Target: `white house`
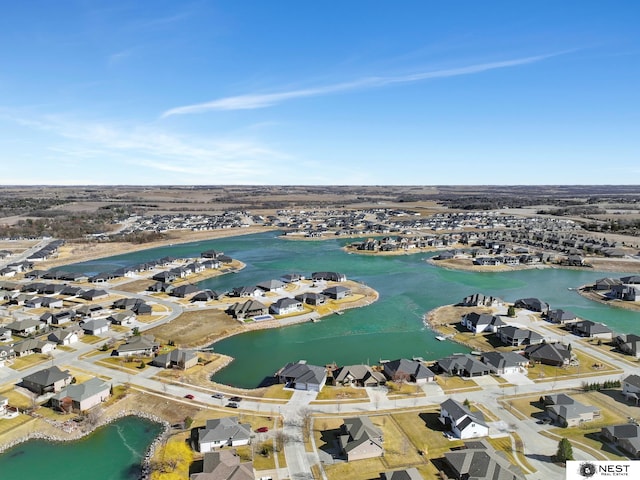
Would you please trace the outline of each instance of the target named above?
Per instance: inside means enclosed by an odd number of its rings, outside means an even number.
[[[226,417],[224,418],[207,420],[206,426],[198,431],[198,443],[199,451],[203,453],[210,452],[217,448],[228,446],[238,446],[250,444],[251,428],[249,424],[240,424],[237,417]]]
[[[462,404],[452,399],[448,399],[440,405],[441,409],[441,413],[439,419],[443,425],[445,425],[454,436],[461,439],[467,439],[487,436],[489,433],[489,428],[485,421],[481,412],[477,412],[473,413]]]
[[[298,312],[303,310],[303,306],[301,301],[291,298],[285,297],[280,299],[273,303],[270,307],[271,312],[277,315],[283,315]]]

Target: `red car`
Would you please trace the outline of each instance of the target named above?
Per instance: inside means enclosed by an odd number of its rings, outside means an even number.
[[[192,400],[195,398],[193,394],[187,394],[186,393],[185,398]]]
[[[256,430],[256,432],[261,433],[265,433],[269,431],[269,428],[265,426],[266,427],[261,427]]]

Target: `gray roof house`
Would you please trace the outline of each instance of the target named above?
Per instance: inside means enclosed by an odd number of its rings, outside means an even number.
[[[423,477],[415,467],[405,469],[401,470],[389,471],[382,473],[380,477],[381,480],[423,480]]]
[[[349,366],[344,366],[339,369],[338,370],[334,381],[336,385],[353,385],[365,387],[384,385],[386,382],[386,377],[380,372],[374,371],[369,365],[353,365]]]
[[[549,309],[549,305],[539,299],[535,298],[522,298],[524,299],[519,299],[514,302],[514,306],[517,308],[521,308],[537,312],[544,312]]]
[[[573,324],[572,329],[573,333],[585,337],[592,338],[611,339],[613,335],[612,329],[601,323],[594,322],[590,320],[583,320],[585,321],[580,321]]]
[[[323,294],[311,292],[307,292],[294,297],[304,303],[311,305],[323,305],[327,302],[327,297]]]
[[[243,303],[236,302],[228,308],[227,307],[226,313],[230,314],[235,318],[241,320],[250,317],[264,315],[268,314],[268,309],[265,305],[258,301],[254,300],[248,300]]]
[[[175,349],[168,353],[156,356],[151,363],[152,365],[164,368],[176,368],[185,370],[196,365],[198,361],[198,357],[196,353],[188,350]]]
[[[71,383],[72,379],[72,375],[67,371],[61,371],[57,366],[53,366],[34,373],[23,378],[22,383],[23,386],[28,389],[39,395],[51,392],[56,393]]]
[[[463,316],[460,323],[468,330],[474,333],[492,332],[494,333],[506,325],[498,316],[494,315],[477,313],[478,312],[472,312]]]
[[[571,357],[571,353],[566,346],[558,343],[553,344],[547,343],[540,344],[527,346],[524,351],[525,356],[529,358],[531,361],[554,366],[558,366],[567,365],[570,361]]]
[[[465,439],[487,436],[489,432],[489,428],[485,421],[482,412],[472,412],[461,403],[449,398],[440,405],[441,409],[439,420],[456,438]]]
[[[210,452],[215,448],[226,446],[235,446],[246,445],[250,443],[251,433],[251,426],[248,424],[240,424],[237,417],[225,417],[218,419],[211,419],[207,420],[205,427],[198,431],[198,450],[203,453]]]
[[[481,362],[475,357],[471,355],[459,354],[456,354],[437,360],[436,365],[439,371],[441,371],[450,375],[465,377],[474,377],[488,375],[491,371],[490,367],[486,364]]]
[[[279,382],[298,390],[320,391],[326,383],[327,376],[325,367],[316,366],[307,364],[304,360],[294,363],[289,363],[279,370],[276,374]]]
[[[640,359],[640,336],[635,334],[624,334],[616,337],[614,341],[619,350],[624,353],[635,357]]]
[[[419,361],[404,359],[397,359],[384,363],[384,374],[389,380],[396,381],[400,380],[414,382],[417,384],[422,384],[436,380],[435,379],[435,375],[432,371]]]
[[[548,311],[547,319],[552,323],[560,324],[564,324],[574,322],[578,320],[576,315],[572,312],[567,310],[558,309]]]
[[[511,346],[532,345],[541,344],[544,338],[541,335],[534,331],[510,325],[500,329],[497,334],[500,340],[506,345]]]
[[[625,424],[603,427],[600,434],[604,440],[614,444],[618,448],[626,452],[631,458],[636,459],[640,458],[640,426],[633,423],[627,423]]]
[[[622,393],[629,401],[633,401],[636,405],[640,404],[640,376],[635,374],[631,374],[626,377],[622,380]]]
[[[481,361],[487,365],[493,374],[501,375],[515,373],[527,373],[526,368],[530,363],[528,359],[522,355],[514,352],[505,352],[494,351],[481,354]]]
[[[85,333],[89,335],[99,335],[105,333],[109,330],[109,322],[105,319],[91,319],[93,320],[86,321],[81,324],[81,326]]]
[[[158,343],[154,342],[154,337],[149,335],[138,335],[130,338],[126,343],[119,346],[118,349],[113,351],[111,355],[118,356],[129,356],[138,355],[149,356],[158,349]]]
[[[572,427],[577,426],[584,422],[591,421],[600,416],[600,410],[595,407],[582,404],[566,394],[557,394],[555,395],[547,395],[542,397],[541,401],[545,406],[545,410],[549,417],[563,427]]]
[[[453,474],[453,478],[460,480],[524,480],[525,477],[520,469],[512,465],[503,457],[497,454],[493,448],[487,446],[484,442],[478,441],[474,441],[465,445],[466,448],[445,453],[445,460],[447,465]]]
[[[256,479],[253,462],[242,462],[235,450],[231,449],[205,453],[203,460],[203,471],[199,473],[192,473],[189,480],[252,480]]]
[[[288,297],[284,297],[279,299],[271,305],[269,309],[271,313],[278,315],[284,315],[296,312],[299,312],[303,310],[303,305],[300,300],[294,299]]]
[[[347,287],[340,285],[330,287],[324,290],[323,290],[322,294],[332,299],[339,300],[351,295],[351,289]]]
[[[259,283],[256,286],[262,290],[269,292],[274,292],[281,291],[285,287],[285,283],[279,280],[274,279]]]
[[[461,306],[473,306],[477,307],[484,306],[490,307],[501,306],[504,302],[499,298],[491,296],[486,296],[483,294],[477,293],[472,295],[471,295],[464,298],[461,303]]]
[[[110,397],[110,393],[111,385],[96,377],[94,377],[81,384],[75,384],[69,385],[51,398],[52,407],[68,412],[80,412],[85,411],[103,402]]]
[[[338,439],[342,452],[348,461],[370,458],[379,457],[384,455],[383,440],[383,435],[381,430],[373,424],[368,417],[360,416],[345,419],[341,428],[342,432]]]

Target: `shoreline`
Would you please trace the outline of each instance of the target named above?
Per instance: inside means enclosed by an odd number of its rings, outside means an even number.
[[[605,300],[601,294],[594,293],[594,291],[590,290],[591,285],[584,285],[577,288],[575,291],[584,298],[610,307],[623,309],[634,312],[640,312],[640,305],[635,302],[613,299]]]

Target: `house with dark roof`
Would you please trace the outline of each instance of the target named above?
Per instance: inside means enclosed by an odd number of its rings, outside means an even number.
[[[547,343],[540,344],[527,346],[524,351],[525,356],[532,362],[555,366],[561,366],[569,364],[571,357],[571,353],[567,347],[558,343],[553,344]]]
[[[169,295],[176,297],[183,298],[196,293],[200,291],[200,288],[195,285],[189,284],[181,285],[172,289]]]
[[[327,302],[327,297],[320,293],[310,292],[306,292],[298,295],[294,298],[306,304],[316,306],[323,305]]]
[[[461,317],[461,325],[473,333],[479,333],[490,332],[494,333],[506,325],[499,316],[474,312],[471,312]]]
[[[22,379],[22,386],[39,395],[51,392],[56,393],[60,391],[65,387],[71,383],[73,376],[67,371],[61,371],[56,365],[39,371],[27,376]]]
[[[296,363],[288,363],[275,374],[278,379],[278,383],[284,384],[288,387],[300,390],[316,391],[319,392],[324,386],[326,382],[327,376],[325,367],[316,366],[307,364],[303,359]]]
[[[329,298],[336,300],[344,299],[352,294],[351,289],[342,285],[338,285],[327,288],[323,290],[322,294]]]
[[[303,305],[300,300],[294,299],[288,297],[284,297],[279,299],[271,305],[270,304],[269,311],[272,313],[278,315],[284,315],[293,313],[303,311]]]
[[[126,310],[122,312],[115,313],[107,317],[107,321],[115,325],[131,325],[136,318],[136,314],[130,310]]]
[[[631,374],[626,377],[622,380],[622,393],[629,401],[633,401],[635,405],[640,405],[640,376],[635,374]]]
[[[157,351],[159,344],[154,341],[154,337],[150,335],[137,335],[129,338],[126,343],[120,345],[117,349],[112,352],[112,356],[132,356],[136,355],[145,356],[150,356]]]
[[[572,326],[573,333],[580,336],[589,338],[612,339],[613,333],[611,329],[604,324],[591,321],[592,320],[584,320],[574,323]]]
[[[264,315],[268,314],[268,307],[256,300],[248,300],[242,303],[237,302],[227,308],[226,313],[239,320],[256,316]]]
[[[380,372],[374,371],[369,365],[352,365],[339,368],[334,374],[334,383],[337,385],[347,386],[347,385],[363,387],[370,387],[382,385],[386,384],[386,376]]]
[[[618,349],[625,354],[630,355],[636,358],[640,358],[640,336],[635,334],[624,334],[615,337],[614,341]]]
[[[424,478],[415,467],[405,469],[385,472],[380,474],[380,480],[424,480]]]
[[[191,302],[195,302],[199,301],[204,302],[212,300],[219,300],[224,294],[209,289],[205,289],[195,294],[190,300]]]
[[[462,439],[475,438],[489,435],[489,428],[485,421],[482,412],[472,412],[461,403],[449,398],[440,405],[441,412],[439,418],[440,422],[456,437]]]
[[[490,374],[490,367],[486,364],[481,362],[475,357],[471,355],[461,354],[455,354],[438,360],[437,359],[435,366],[438,372],[442,372],[452,376],[469,377],[476,377]]]
[[[499,375],[518,373],[527,373],[527,367],[530,363],[528,359],[522,355],[514,352],[506,352],[493,351],[483,353],[480,360],[489,367],[492,373]]]
[[[514,302],[514,306],[517,308],[521,308],[536,312],[545,312],[549,309],[549,305],[539,299],[535,298],[522,298],[524,299],[519,299]]]
[[[545,406],[545,410],[548,416],[559,425],[565,427],[575,427],[585,422],[592,421],[596,418],[600,417],[600,411],[598,408],[580,403],[568,395],[564,394],[553,394],[541,397],[540,401]]]
[[[519,468],[511,464],[507,459],[500,455],[491,447],[484,442],[480,441],[476,441],[465,444],[465,448],[459,449],[445,453],[445,461],[449,471],[448,478],[454,478],[458,480],[524,480],[525,476]]]
[[[238,446],[250,444],[251,432],[251,426],[248,424],[240,424],[237,417],[225,417],[217,419],[208,419],[204,428],[198,429],[198,450],[203,453],[210,452],[214,449],[226,446]]]
[[[541,343],[544,339],[541,335],[534,331],[510,325],[500,328],[497,335],[501,342],[509,346],[536,345]]]
[[[610,291],[610,295],[614,298],[625,301],[630,301],[634,302],[640,300],[640,286],[634,285],[614,285]]]
[[[205,453],[202,464],[202,472],[190,474],[190,480],[254,480],[256,477],[253,462],[243,462],[234,449],[224,450]]]
[[[478,293],[465,297],[460,304],[462,306],[485,307],[495,307],[503,305],[503,301],[499,298]]]
[[[311,276],[312,280],[316,281],[321,280],[328,281],[343,282],[347,280],[346,275],[338,272],[313,272]]]
[[[552,323],[559,324],[565,324],[572,323],[578,321],[577,316],[572,312],[567,310],[559,309],[555,309],[549,311],[547,315],[547,320]]]
[[[418,384],[426,384],[424,383],[435,381],[435,374],[421,362],[415,360],[401,359],[397,359],[384,363],[383,372],[386,378],[392,381],[396,381],[412,382]]]
[[[634,423],[627,423],[625,424],[603,427],[600,434],[603,440],[612,444],[619,449],[622,450],[628,454],[630,458],[635,459],[640,458],[640,426]]]
[[[259,297],[263,295],[264,291],[256,286],[239,286],[241,287],[236,287],[231,290],[228,295],[231,297]]]
[[[341,451],[348,461],[379,457],[384,456],[383,435],[381,430],[373,424],[369,418],[364,416],[345,418],[344,423],[341,427],[341,434],[338,438]]]

